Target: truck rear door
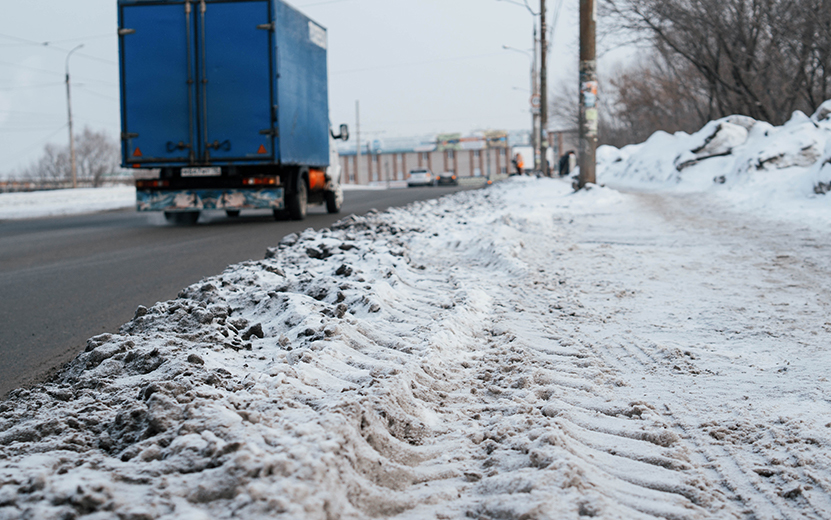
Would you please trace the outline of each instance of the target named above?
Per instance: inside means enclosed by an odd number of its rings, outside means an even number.
[[[195,25],[189,4],[124,4],[120,6],[120,30],[123,160],[125,164],[148,163],[190,162],[195,143],[195,123],[193,109],[195,103],[194,60],[192,41]]]
[[[219,162],[275,161],[273,128],[276,117],[274,102],[273,31],[271,24],[271,2],[266,0],[225,2],[216,1],[201,5],[199,32],[200,61],[201,149],[203,160]]]
[[[271,0],[191,0],[163,3],[137,1],[120,3],[120,18],[122,94],[122,132],[124,164],[186,164],[271,163],[278,160],[276,127],[274,45]]]

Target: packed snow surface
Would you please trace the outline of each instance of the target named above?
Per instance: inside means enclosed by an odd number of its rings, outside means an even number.
[[[0,405],[0,519],[222,519],[226,518],[357,519],[376,517],[408,519],[713,518],[831,518],[831,356],[831,246],[827,231],[735,213],[704,195],[626,194],[602,187],[576,193],[562,180],[516,179],[494,186],[386,212],[346,218],[329,229],[288,236],[262,260],[243,263],[183,290],[177,299],[141,309],[120,331],[91,338],[86,349],[51,383],[14,393]]]
[[[59,216],[97,212],[135,207],[136,196],[134,187],[117,186],[111,187],[12,193],[0,193],[0,220],[22,219],[53,216]]]
[[[831,518],[831,247],[831,102],[811,117],[799,113],[779,129],[739,115],[713,122],[694,135],[658,133],[642,145],[599,149],[598,179],[623,191],[592,186],[575,194],[565,181],[521,178],[384,213],[348,217],[329,229],[288,236],[262,260],[246,262],[183,290],[177,299],[139,310],[122,330],[90,339],[86,350],[46,385],[14,391],[0,406],[0,519],[83,519],[105,520],[267,518],[288,519],[397,519],[726,518],[771,519]]]

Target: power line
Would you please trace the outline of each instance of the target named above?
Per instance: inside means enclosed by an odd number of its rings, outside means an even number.
[[[331,4],[344,2],[348,1],[352,1],[350,0],[331,0],[327,1],[310,4],[308,4],[297,6],[300,8],[312,7]]]
[[[0,87],[0,91],[7,91],[25,89],[33,89],[50,87],[55,86],[63,86],[65,83],[45,83],[47,84],[27,85],[23,85],[11,87]]]
[[[65,54],[71,50],[55,46],[48,42],[39,42],[5,34],[0,34],[1,37],[24,43],[57,51]],[[77,53],[77,55],[91,60],[113,65],[118,65],[117,62],[83,53]]]
[[[85,125],[89,125],[90,123],[94,123],[99,125],[110,126],[119,126],[119,121],[104,121],[96,119],[92,119],[84,117],[77,117],[78,120],[85,123]]]
[[[0,65],[5,65],[38,72],[46,73],[54,75],[64,76],[64,74],[56,71],[23,65],[18,64],[12,62],[0,61]]]
[[[117,38],[117,33],[111,32],[106,34],[102,34],[84,37],[79,37],[70,39],[51,41],[43,42],[43,45],[49,45],[67,43],[75,43],[75,42],[92,40],[108,38]]]
[[[0,47],[10,48],[11,47],[23,47],[46,46],[67,43],[72,43],[80,41],[85,41],[102,39],[107,38],[116,38],[117,34],[113,33],[109,33],[105,35],[97,35],[60,40],[40,42],[30,42],[22,41],[19,43],[4,43],[0,44]],[[4,37],[11,38],[10,36],[0,35]]]
[[[34,145],[26,149],[15,155],[11,158],[4,161],[9,163],[14,162],[27,155],[34,150],[42,146],[56,135],[63,131],[67,128],[68,124],[65,124],[44,138],[39,141]]]
[[[39,132],[47,130],[54,128],[54,125],[44,126],[28,128],[0,128],[0,133],[8,133],[29,132]]]
[[[0,65],[10,66],[33,71],[64,77],[65,73],[46,69],[17,64],[12,62],[0,61]],[[72,76],[83,81],[97,83],[112,86],[118,86],[117,83],[83,77]]]
[[[60,114],[52,114],[32,112],[21,111],[9,110],[4,110],[0,109],[0,113],[10,114],[17,115],[38,116],[53,117],[64,117]]]
[[[85,86],[85,85],[78,84],[73,86],[75,86],[81,89],[87,93],[105,99],[121,103],[120,102],[120,99],[109,95],[100,93]]]
[[[437,63],[478,59],[497,56],[503,53],[490,53],[486,54],[463,56],[423,61],[417,62],[399,63],[374,67],[370,67],[358,69],[351,69],[333,72],[332,74],[344,74],[379,70],[425,65]]]
[[[528,0],[523,0],[523,2],[521,2],[514,0],[496,0],[499,1],[505,1],[505,2],[524,7],[534,16],[538,16],[540,14],[536,12],[535,12],[528,3]]]

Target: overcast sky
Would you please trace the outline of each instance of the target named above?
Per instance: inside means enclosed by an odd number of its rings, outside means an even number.
[[[363,138],[378,139],[448,132],[467,132],[485,128],[516,130],[529,128],[530,59],[520,53],[503,50],[502,45],[531,50],[534,18],[525,8],[502,0],[298,0],[290,2],[329,30],[330,110],[333,124],[347,123],[354,132],[356,100],[360,100]],[[85,125],[107,131],[115,138],[119,132],[119,108],[116,0],[0,0],[3,12],[0,22],[0,174],[33,162],[47,142],[65,144],[68,140],[64,71],[66,55],[77,44],[85,47],[72,56],[73,110],[78,131]],[[574,78],[577,64],[578,1],[565,0],[558,24],[550,63],[552,85],[566,74]],[[558,1],[548,0],[551,11]]]

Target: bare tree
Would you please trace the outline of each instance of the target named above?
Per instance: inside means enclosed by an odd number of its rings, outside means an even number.
[[[20,173],[20,177],[33,180],[44,186],[50,186],[68,180],[70,173],[70,161],[68,147],[61,147],[51,144],[47,144],[44,148],[42,156],[31,165],[23,169]]]
[[[609,91],[605,98],[612,98],[604,108],[606,118],[601,127],[601,139],[607,144],[618,146],[646,140],[651,134],[658,130],[674,133],[678,131],[694,132],[702,127],[709,119],[711,114],[707,106],[707,92],[701,90],[696,71],[683,62],[673,63],[670,57],[653,54],[637,63],[613,72],[605,83]]]
[[[579,129],[579,94],[578,81],[576,77],[571,78],[563,78],[555,85],[554,90],[549,96],[549,118],[550,126],[564,130]]]
[[[103,177],[116,171],[120,163],[120,152],[117,144],[110,139],[106,133],[101,131],[97,132],[93,131],[87,127],[77,139],[78,173],[81,179],[91,183],[93,187],[101,186]]]
[[[651,43],[664,67],[677,67],[676,76],[685,76],[689,88],[695,91],[698,111],[710,119],[736,113],[779,124],[787,120],[795,109],[812,112],[826,99],[831,97],[831,62],[831,0],[602,0],[607,18],[618,31],[631,35],[639,35]]]
[[[118,171],[120,160],[119,146],[104,131],[94,131],[86,127],[81,134],[76,136],[76,155],[78,180],[85,185],[96,187],[101,185],[105,175]],[[59,187],[71,180],[71,171],[69,147],[47,144],[41,157],[32,164],[21,171],[19,177],[34,180],[46,187]]]

